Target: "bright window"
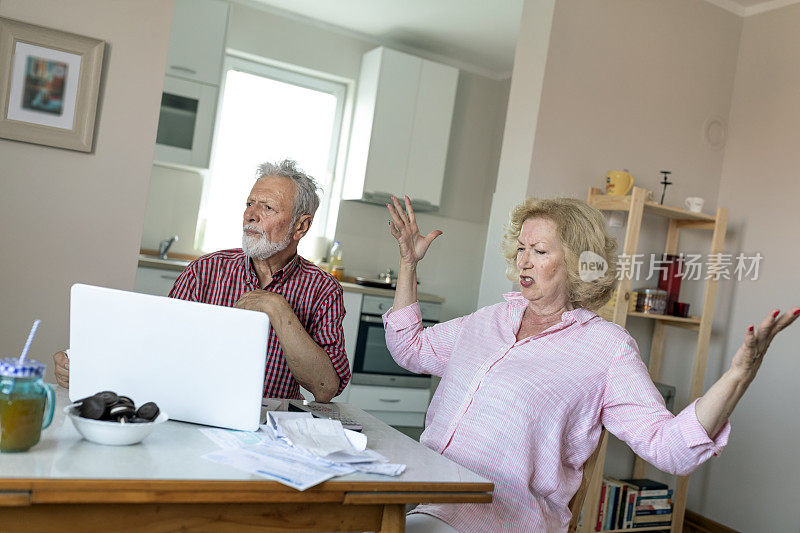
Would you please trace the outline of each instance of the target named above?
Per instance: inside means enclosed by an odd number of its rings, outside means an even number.
[[[210,172],[205,186],[199,224],[198,245],[205,252],[240,247],[242,215],[246,198],[255,180],[255,169],[259,163],[289,158],[297,161],[298,167],[316,179],[321,187],[321,203],[309,232],[300,242],[300,255],[308,256],[315,236],[324,235],[341,129],[346,85],[234,57],[227,57]]]

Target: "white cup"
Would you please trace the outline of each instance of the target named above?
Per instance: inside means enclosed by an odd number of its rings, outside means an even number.
[[[704,204],[704,199],[699,197],[688,197],[685,201],[685,205],[688,210],[696,213],[700,213]]]

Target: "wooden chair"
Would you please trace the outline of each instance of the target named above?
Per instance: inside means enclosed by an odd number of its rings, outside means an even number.
[[[569,506],[572,516],[568,529],[568,533],[576,533],[578,524],[586,497],[589,492],[590,486],[598,486],[602,483],[603,467],[603,462],[598,462],[598,458],[603,454],[607,445],[608,437],[608,431],[603,429],[597,446],[595,450],[584,464],[582,481],[577,491],[571,500]],[[590,521],[593,517],[593,513],[591,509],[587,509],[584,519]],[[595,507],[599,502],[589,503]]]

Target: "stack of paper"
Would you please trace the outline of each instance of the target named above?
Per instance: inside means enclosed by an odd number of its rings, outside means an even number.
[[[336,476],[349,474],[357,471],[394,476],[400,475],[405,469],[405,465],[388,463],[386,458],[373,450],[367,449],[367,435],[345,429],[335,420],[313,418],[310,413],[279,412],[268,412],[267,423],[257,432],[246,432],[213,428],[200,428],[202,432],[219,446],[222,450],[204,455],[203,458],[241,470],[269,478],[299,490],[304,490]]]

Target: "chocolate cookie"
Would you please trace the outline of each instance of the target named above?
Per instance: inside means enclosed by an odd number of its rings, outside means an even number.
[[[115,392],[111,391],[103,391],[96,394],[95,396],[101,398],[105,403],[105,405],[109,406],[117,402],[119,398]]]
[[[159,415],[160,411],[157,405],[153,402],[148,402],[139,407],[139,408],[136,412],[136,416],[140,418],[146,419],[148,421],[153,421]]]
[[[97,396],[93,396],[81,400],[80,411],[80,416],[91,419],[98,420],[102,419],[102,418],[106,412],[106,405],[103,399]]]

